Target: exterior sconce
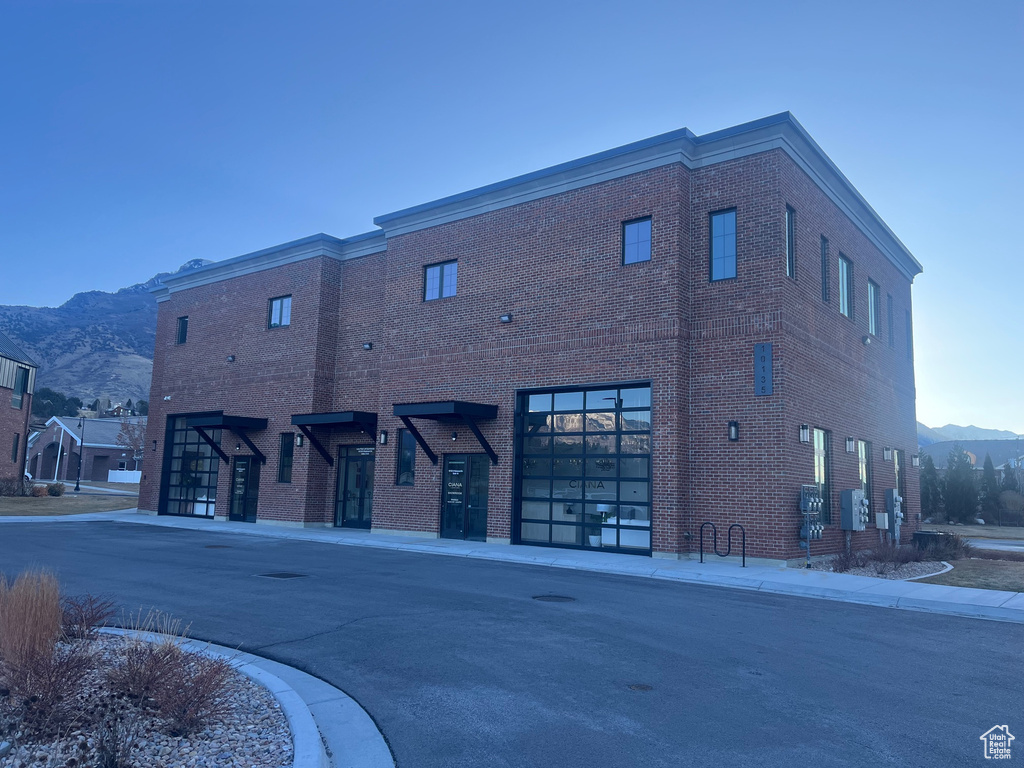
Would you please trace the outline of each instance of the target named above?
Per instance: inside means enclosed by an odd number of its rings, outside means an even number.
[[[862,340],[864,345],[866,346],[871,344],[872,340],[870,335],[865,335]]]
[[[155,452],[157,449],[157,442],[158,441],[154,440],[152,442],[152,450]]]
[[[846,437],[846,453],[854,453],[856,446],[856,440],[852,437]]]
[[[295,444],[298,447],[302,447],[304,442],[304,435],[300,433],[296,435]]]
[[[734,442],[739,440],[739,421],[730,421],[728,424],[728,440]]]
[[[801,443],[806,443],[810,442],[810,430],[808,424],[802,424],[799,428],[799,439]]]
[[[226,359],[228,363],[234,362],[236,359],[235,355],[228,355]]]
[[[883,447],[883,457],[884,461],[891,461],[893,457],[892,447]]]
[[[386,446],[388,438],[388,432],[385,430],[381,430],[379,437],[379,443]]]
[[[236,451],[240,451],[241,445],[240,443],[236,443],[235,450]]]
[[[512,319],[511,314],[502,314],[499,319],[501,323],[506,324],[511,323]]]
[[[362,348],[367,351],[369,351],[373,349],[373,343],[371,342],[365,342],[362,344]]]
[[[916,454],[911,457],[912,466],[916,468],[920,466],[920,456]]]
[[[171,396],[169,395],[167,395],[163,397],[164,402],[165,401],[169,401],[171,400]]]
[[[451,433],[451,437],[452,441],[456,441],[457,439],[457,433],[458,432],[454,431]]]

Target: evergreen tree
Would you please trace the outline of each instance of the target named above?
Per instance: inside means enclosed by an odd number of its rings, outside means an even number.
[[[136,410],[140,416],[148,416],[148,400],[139,400],[136,405]]]
[[[947,462],[946,474],[943,484],[943,502],[948,519],[971,524],[977,515],[978,505],[978,491],[974,481],[972,464],[969,455],[957,441],[950,451]]]
[[[983,469],[980,491],[980,499],[983,518],[987,523],[997,518],[999,511],[999,496],[1000,490],[993,463],[989,454],[986,454]]]
[[[1010,460],[1004,465],[1002,482],[1001,486],[1001,490],[1019,492],[1017,476],[1017,460]]]
[[[921,460],[920,483],[921,509],[924,517],[936,520],[940,515],[942,502],[940,481],[932,457],[926,454]]]

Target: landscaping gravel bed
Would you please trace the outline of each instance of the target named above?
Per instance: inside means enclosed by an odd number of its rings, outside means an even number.
[[[112,692],[108,683],[107,672],[117,659],[119,645],[127,642],[121,636],[101,635],[98,639],[85,641],[93,661],[81,692],[74,703],[76,711],[57,732],[57,739],[19,744],[0,759],[0,768],[89,768],[111,764],[101,761],[103,721],[107,723],[106,743],[109,754],[111,712],[121,713],[119,724],[128,755],[120,765],[126,768],[285,768],[292,766],[293,750],[291,733],[285,717],[273,694],[235,669],[230,670],[216,713],[186,736],[172,736],[173,729],[155,706],[139,706]]]
[[[944,570],[945,566],[942,562],[932,561],[923,561],[921,562],[910,562],[896,566],[892,564],[870,563],[865,566],[851,568],[842,572],[850,575],[863,576],[893,580],[903,580],[935,574]],[[831,559],[811,563],[811,569],[830,572],[833,570]]]

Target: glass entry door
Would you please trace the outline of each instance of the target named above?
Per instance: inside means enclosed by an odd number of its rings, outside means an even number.
[[[441,533],[441,537],[481,541],[486,541],[489,470],[489,458],[483,454],[451,454],[445,456],[444,464]]]
[[[233,521],[255,522],[257,518],[257,510],[260,463],[250,456],[239,456],[234,458],[232,480],[232,495],[229,519]]]
[[[371,521],[375,459],[375,446],[339,447],[338,475],[335,518],[335,525],[340,526],[370,529]]]

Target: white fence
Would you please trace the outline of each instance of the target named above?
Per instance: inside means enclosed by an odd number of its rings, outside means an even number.
[[[108,482],[117,483],[139,483],[141,480],[141,470],[134,471],[124,470],[108,470]]]

